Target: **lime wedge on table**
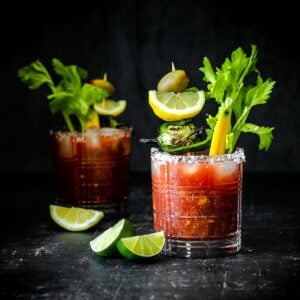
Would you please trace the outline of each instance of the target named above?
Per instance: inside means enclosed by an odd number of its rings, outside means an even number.
[[[132,260],[137,259],[141,259],[150,258],[155,256],[159,254],[163,248],[165,243],[165,238],[164,233],[165,232],[162,231],[153,233],[139,236],[135,236],[126,238],[123,238],[118,242],[117,247],[120,253],[126,258]]]
[[[61,227],[67,230],[72,231],[83,231],[88,229],[96,225],[104,216],[104,212],[90,209],[86,209],[74,207],[66,207],[54,205],[50,205],[50,215],[53,221]]]
[[[106,257],[114,255],[118,253],[117,246],[118,241],[122,238],[127,237],[133,236],[135,234],[135,230],[131,222],[126,219],[122,219],[117,223],[113,226],[109,228],[100,235],[90,242],[91,249],[98,255]]]
[[[181,120],[195,117],[202,109],[204,105],[205,101],[205,96],[203,91],[193,92],[183,92],[179,93],[171,92],[158,92],[154,90],[150,90],[148,97],[149,103],[152,108],[155,115],[163,120],[168,121],[177,121]]]
[[[126,100],[112,101],[114,100],[112,100],[105,99],[100,102],[96,104],[94,104],[94,108],[96,112],[97,112],[101,115],[105,115],[112,116],[116,117],[123,113],[126,107]]]

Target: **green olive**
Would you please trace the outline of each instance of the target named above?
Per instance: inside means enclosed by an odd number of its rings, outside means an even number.
[[[158,84],[157,88],[158,92],[180,92],[186,89],[190,81],[184,70],[175,70],[168,73],[163,77],[161,79]]]
[[[111,83],[105,79],[94,79],[90,81],[91,83],[92,84],[100,88],[104,89],[108,92],[109,96],[112,96],[115,92],[115,88],[112,83]]]

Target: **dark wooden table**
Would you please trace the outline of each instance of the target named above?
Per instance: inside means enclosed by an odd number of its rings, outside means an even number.
[[[299,174],[245,174],[243,204],[243,247],[240,253],[232,257],[204,259],[185,259],[161,257],[149,262],[131,262],[121,258],[105,259],[95,256],[89,246],[89,241],[115,222],[103,220],[96,228],[84,233],[72,233],[61,230],[51,221],[48,211],[49,204],[54,197],[54,187],[51,174],[1,174],[1,258],[0,265],[1,299],[11,298],[40,299],[268,299],[281,298],[290,296],[292,300],[300,297],[299,281],[300,261],[299,236],[300,220]],[[152,230],[150,174],[133,174],[131,181],[129,219],[136,225],[139,234],[147,233]]]

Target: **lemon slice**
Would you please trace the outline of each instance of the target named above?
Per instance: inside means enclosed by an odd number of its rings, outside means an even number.
[[[193,92],[184,92],[180,93],[170,92],[158,92],[152,89],[149,93],[149,103],[153,110],[156,116],[160,118],[165,121],[177,121],[181,120],[195,117],[202,109],[204,105],[205,101],[205,96],[203,91]]]
[[[113,116],[116,117],[123,113],[126,107],[126,100],[112,101],[114,100],[103,99],[100,103],[94,104],[94,109],[101,115]]]
[[[129,237],[120,239],[117,244],[117,247],[122,256],[130,260],[141,259],[151,258],[157,256],[162,250],[165,244],[165,236],[163,231],[159,231],[161,232],[157,232],[144,235],[138,236]]]
[[[96,225],[104,217],[104,213],[102,211],[98,211],[90,209],[77,208],[73,207],[66,207],[54,205],[50,205],[50,215],[53,221],[61,227],[67,230],[72,231],[83,231],[88,229]]]

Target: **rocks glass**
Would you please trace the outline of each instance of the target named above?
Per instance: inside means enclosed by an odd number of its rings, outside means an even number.
[[[244,153],[242,149],[237,149],[235,153],[215,156],[209,156],[205,153],[190,153],[178,155],[173,155],[162,152],[155,148],[151,148],[152,189],[154,226],[155,231],[164,230],[166,237],[166,243],[163,253],[167,255],[181,257],[213,257],[230,255],[238,252],[241,247],[242,187]]]
[[[121,215],[126,213],[128,194],[129,168],[129,160],[131,140],[131,128],[125,128],[120,129],[112,128],[91,128],[86,133],[76,132],[73,133],[60,131],[50,132],[52,138],[53,146],[54,166],[57,191],[56,194],[56,204],[68,206],[88,207],[103,210],[106,216]]]

